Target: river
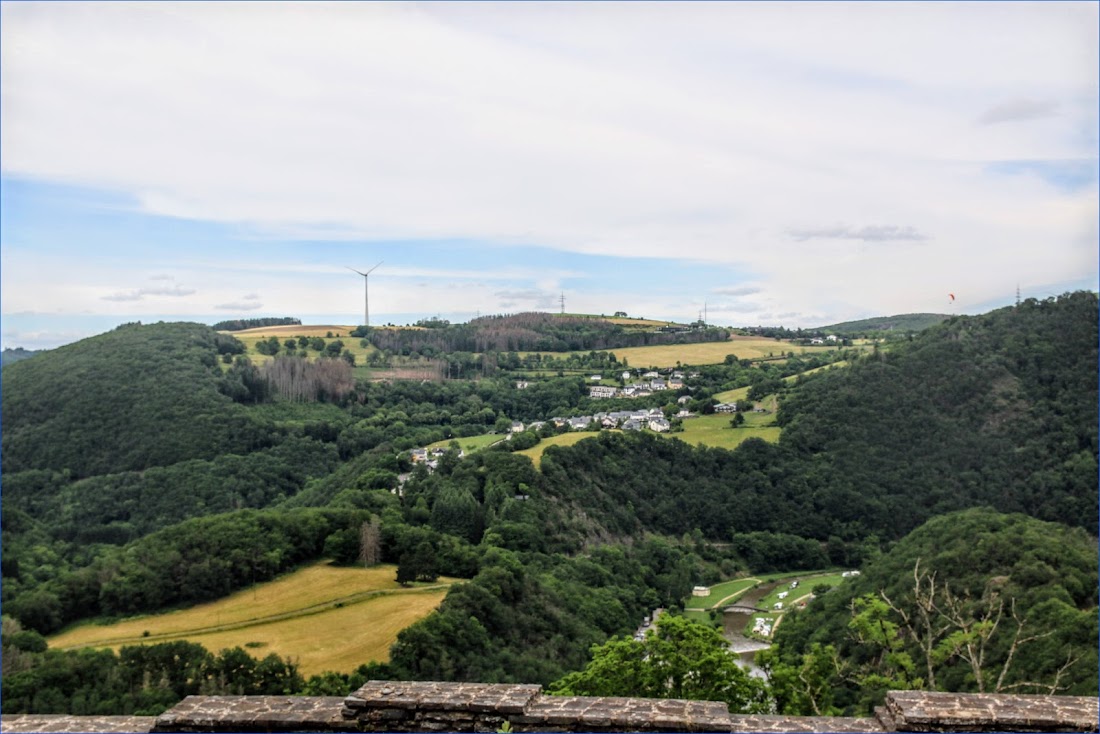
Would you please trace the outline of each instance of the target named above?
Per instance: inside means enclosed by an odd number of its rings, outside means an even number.
[[[752,617],[752,613],[733,611],[723,613],[723,636],[729,641],[731,650],[739,655],[742,665],[748,669],[751,675],[764,678],[763,672],[755,665],[754,658],[757,651],[769,648],[770,644],[747,637],[743,632]],[[740,606],[756,606],[759,601],[777,587],[789,583],[789,579],[780,581],[768,582],[749,590],[734,602]]]

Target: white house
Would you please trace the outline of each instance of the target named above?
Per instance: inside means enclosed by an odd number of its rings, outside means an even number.
[[[670,430],[670,424],[667,419],[663,418],[651,417],[648,422],[648,426],[652,431],[659,432],[665,432]]]
[[[631,379],[631,373],[628,371],[624,371],[621,376],[621,377],[624,382],[630,379]]]
[[[705,597],[710,595],[711,591],[709,587],[701,586],[694,586],[692,591],[692,595],[696,597]]]
[[[597,385],[589,388],[590,398],[600,399],[605,398],[613,398],[617,394],[618,389],[612,386],[607,386]]]

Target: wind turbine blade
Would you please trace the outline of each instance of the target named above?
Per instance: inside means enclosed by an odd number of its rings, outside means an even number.
[[[369,270],[363,275],[368,275],[380,266],[385,261],[380,261],[378,264]]]
[[[365,277],[369,272],[368,270],[368,273],[364,273],[348,266],[344,266],[348,269],[361,275]]]

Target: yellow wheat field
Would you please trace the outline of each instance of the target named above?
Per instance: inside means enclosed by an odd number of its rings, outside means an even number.
[[[239,645],[258,658],[273,653],[296,660],[301,673],[307,676],[328,670],[350,672],[364,662],[388,660],[388,651],[401,630],[435,610],[455,579],[442,578],[438,583],[404,588],[395,582],[396,566],[386,565],[367,569],[330,566],[326,561],[220,600],[177,611],[131,619],[108,625],[85,624],[49,638],[51,649],[97,647],[117,649],[124,645],[183,640],[199,643],[214,652]]]

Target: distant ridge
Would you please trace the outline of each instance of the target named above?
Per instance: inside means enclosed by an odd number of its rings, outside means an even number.
[[[5,348],[0,355],[0,366],[5,366],[11,363],[17,362],[31,357],[43,350],[28,350],[21,347],[15,348]]]
[[[945,314],[919,313],[917,314],[906,314],[882,317],[878,317],[818,327],[809,330],[836,334],[853,335],[875,331],[919,331],[944,321],[952,316]]]

